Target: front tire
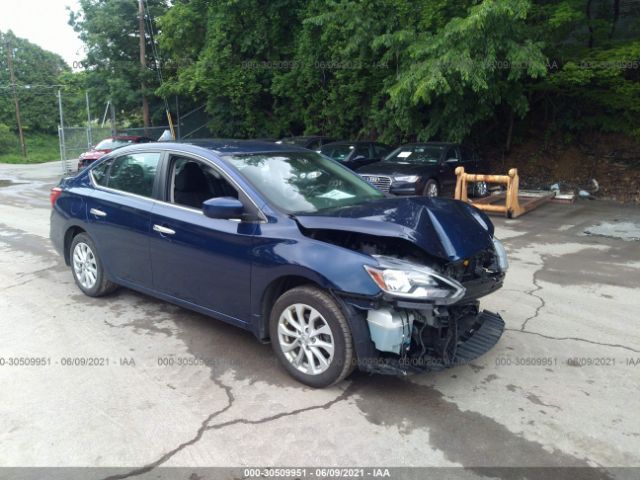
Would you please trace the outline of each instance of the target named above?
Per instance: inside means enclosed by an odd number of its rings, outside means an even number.
[[[424,189],[423,190],[423,196],[427,197],[432,198],[438,197],[440,192],[438,183],[433,179],[429,179],[425,185]]]
[[[117,288],[117,285],[108,280],[105,275],[103,266],[94,243],[87,233],[80,233],[74,237],[70,247],[71,270],[76,284],[82,292],[91,297],[99,297],[112,292]]]
[[[327,292],[311,286],[301,286],[285,292],[274,304],[270,318],[270,333],[272,346],[276,355],[290,375],[303,384],[317,388],[323,388],[340,382],[350,374],[354,367],[354,356],[352,336],[346,318],[335,300]]]

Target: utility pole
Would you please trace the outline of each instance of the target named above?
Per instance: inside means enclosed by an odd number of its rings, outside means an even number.
[[[139,36],[140,62],[142,75],[146,74],[146,54],[145,21],[144,14],[145,16],[144,0],[139,0]],[[148,100],[145,93],[146,89],[144,78],[141,82],[142,98],[142,106],[143,120],[145,131],[150,125],[150,117]]]
[[[19,101],[17,94],[16,83],[13,66],[13,49],[9,39],[5,44],[8,67],[10,75],[10,80],[12,87],[13,96],[15,107],[15,112],[19,135],[22,156],[26,158],[27,153],[21,119]]]
[[[65,132],[64,127],[64,121],[62,101],[61,91],[62,90],[58,89],[57,96],[58,100],[59,114],[59,122],[60,120],[59,129],[60,153],[63,166],[63,172],[66,174],[69,170],[67,163],[66,154]]]
[[[93,144],[92,139],[91,119],[90,108],[89,95],[87,90],[85,90],[86,109],[87,113],[87,136],[88,148],[91,149]]]

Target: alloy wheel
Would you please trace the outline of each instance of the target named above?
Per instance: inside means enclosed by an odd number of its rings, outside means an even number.
[[[426,192],[426,196],[429,197],[433,198],[434,197],[438,197],[439,192],[438,191],[438,185],[434,182],[432,182],[428,184]]]
[[[286,308],[279,317],[277,329],[279,345],[286,359],[298,370],[309,375],[318,375],[326,371],[332,363],[335,347],[333,335],[329,325],[323,316],[314,308],[306,304],[296,303]]]
[[[96,283],[98,275],[98,271],[97,262],[94,254],[90,247],[85,243],[80,242],[75,247],[73,253],[73,266],[76,277],[79,283],[87,290],[93,288]]]

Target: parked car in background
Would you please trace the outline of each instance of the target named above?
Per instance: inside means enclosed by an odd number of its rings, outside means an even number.
[[[90,150],[80,155],[78,163],[78,171],[83,169],[106,154],[117,148],[133,144],[152,142],[153,140],[149,138],[141,136],[130,136],[120,135],[105,138]]]
[[[275,143],[289,145],[294,145],[313,150],[318,151],[325,144],[335,141],[336,140],[329,137],[323,136],[296,136],[292,137],[286,137],[279,140]]]
[[[456,179],[455,168],[462,165],[467,173],[487,173],[487,163],[468,147],[457,143],[437,142],[428,142],[402,145],[392,152],[383,160],[358,169],[358,173],[366,180],[384,192],[396,195],[417,195],[430,197],[447,196],[452,196],[455,189]],[[474,196],[487,196],[487,185],[484,181],[469,185],[473,190],[469,193]]]
[[[363,166],[382,160],[385,156],[391,152],[392,147],[381,143],[366,141],[357,141],[353,142],[343,141],[339,141],[323,145],[320,149],[321,153],[341,163],[351,169],[355,170]]]
[[[261,341],[270,341],[276,355],[293,378],[313,387],[324,387],[343,380],[356,366],[368,372],[400,374],[441,369],[466,363],[488,351],[501,337],[505,325],[499,315],[480,310],[478,299],[501,288],[508,262],[502,244],[495,238],[492,221],[473,205],[448,199],[426,198],[390,198],[343,166],[318,153],[299,147],[262,142],[200,140],[187,144],[166,142],[119,148],[74,177],[63,179],[51,192],[51,240],[71,270],[76,286],[88,296],[99,297],[122,285],[248,329]]]

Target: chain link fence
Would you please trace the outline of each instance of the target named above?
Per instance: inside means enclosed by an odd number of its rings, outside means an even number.
[[[110,127],[70,127],[60,128],[59,126],[58,130],[60,153],[62,168],[64,174],[72,173],[77,171],[78,158],[83,153],[91,149],[102,140],[106,138],[114,135],[114,132]],[[140,136],[148,137],[153,141],[157,141],[165,131],[170,129],[168,126],[157,126],[159,127],[137,128],[125,128],[116,130],[115,135]]]
[[[108,137],[116,135],[124,135],[148,137],[153,141],[159,140],[163,133],[170,130],[169,126],[137,127],[125,128],[127,127],[115,128],[115,117],[113,113],[111,126],[99,127],[95,126],[87,127],[58,127],[59,145],[62,168],[64,174],[72,173],[77,171],[78,158],[83,153],[91,149],[102,140]],[[183,114],[178,113],[174,129],[177,140],[193,138],[202,138],[211,137],[212,133],[208,128],[209,117],[205,110],[205,105],[201,105]],[[176,102],[176,109],[179,113],[178,106]]]

